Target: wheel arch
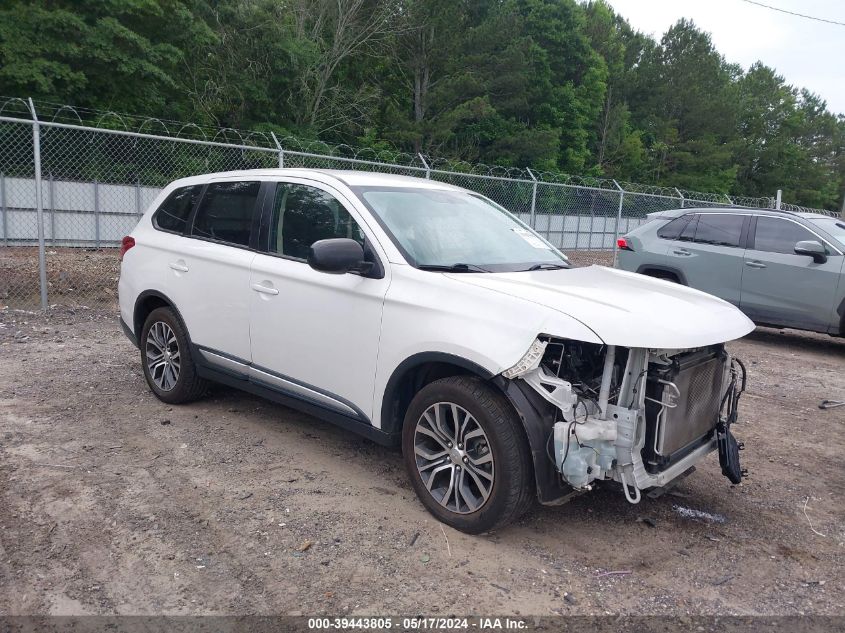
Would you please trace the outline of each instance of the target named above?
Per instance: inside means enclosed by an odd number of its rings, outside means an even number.
[[[415,394],[426,385],[441,378],[458,375],[473,375],[488,381],[494,377],[492,373],[478,364],[465,358],[443,352],[421,352],[413,355],[401,362],[392,373],[386,385],[381,404],[381,430],[396,437],[400,437],[406,411]]]
[[[142,328],[147,318],[152,311],[161,307],[167,307],[173,310],[184,329],[190,341],[190,336],[184,320],[180,312],[173,301],[162,292],[155,290],[146,290],[139,294],[136,299],[133,311],[133,331],[137,340],[140,342]]]
[[[657,272],[674,276],[680,284],[687,286],[689,285],[683,272],[673,267],[653,264],[644,264],[639,267],[636,272],[643,275],[660,277],[649,273]]]
[[[393,438],[401,438],[404,419],[408,407],[415,394],[427,384],[441,378],[454,375],[472,375],[482,379],[505,398],[516,414],[531,456],[537,497],[542,504],[558,504],[568,499],[572,489],[561,484],[560,479],[548,459],[546,443],[554,422],[554,408],[529,387],[517,380],[509,380],[494,374],[474,362],[456,355],[434,352],[427,352],[413,355],[401,363],[394,371],[387,384],[381,409],[381,428]]]

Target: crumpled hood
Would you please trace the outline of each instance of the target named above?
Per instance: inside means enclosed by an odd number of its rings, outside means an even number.
[[[576,319],[594,331],[606,344],[642,348],[686,349],[724,342],[742,337],[754,329],[754,324],[736,307],[714,296],[678,284],[633,273],[598,266],[560,270],[544,270],[528,272],[481,274],[465,273],[447,274],[450,279],[529,301],[543,308],[559,311]],[[556,332],[537,332],[554,336]]]

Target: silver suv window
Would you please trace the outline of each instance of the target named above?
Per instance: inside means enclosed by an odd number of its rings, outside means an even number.
[[[745,216],[733,214],[700,214],[693,242],[713,245],[734,247],[738,247],[740,244]]]
[[[819,240],[816,236],[807,229],[796,223],[788,220],[766,216],[758,216],[754,242],[754,250],[777,253],[794,254],[794,247],[797,242],[805,240]]]
[[[659,229],[657,232],[658,237],[666,239],[677,240],[685,229],[692,218],[692,214],[687,214],[674,219]]]

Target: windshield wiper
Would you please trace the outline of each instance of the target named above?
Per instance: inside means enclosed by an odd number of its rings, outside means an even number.
[[[491,271],[473,264],[459,263],[449,265],[429,264],[421,264],[416,267],[421,270],[443,272],[482,272],[486,273]]]
[[[526,271],[548,270],[567,269],[571,266],[564,264],[554,263],[550,263],[539,263],[532,266],[525,270]]]

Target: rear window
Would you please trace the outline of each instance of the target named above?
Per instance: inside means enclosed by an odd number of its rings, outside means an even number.
[[[695,234],[694,242],[713,245],[735,247],[739,247],[745,217],[741,215],[727,214],[700,214]]]
[[[177,233],[184,233],[187,226],[187,221],[191,211],[197,201],[202,189],[202,185],[177,188],[168,196],[155,213],[153,217],[154,226],[162,230]]]
[[[192,235],[203,237],[236,245],[249,246],[250,235],[260,184],[257,180],[247,182],[235,182],[213,183],[208,186],[196,214]]]

